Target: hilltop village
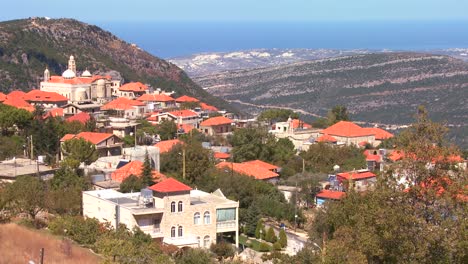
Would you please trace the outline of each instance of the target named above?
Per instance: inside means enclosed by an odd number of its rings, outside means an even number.
[[[400,137],[378,127],[362,127],[351,121],[345,108],[338,106],[331,110],[325,122],[308,124],[292,111],[277,109],[268,110],[251,119],[244,119],[188,95],[178,95],[137,81],[124,83],[109,76],[93,75],[88,69],[78,70],[75,58],[70,56],[67,70],[60,76],[52,76],[46,68],[39,88],[28,92],[16,91],[0,95],[1,156],[0,169],[0,220],[7,221],[21,217],[30,220],[35,225],[48,225],[51,231],[92,249],[107,258],[123,262],[130,255],[143,259],[149,256],[160,256],[161,262],[154,260],[142,263],[167,263],[180,248],[209,248],[220,261],[266,261],[276,258],[301,262],[301,257],[308,251],[319,260],[326,257],[335,262],[333,253],[325,253],[329,238],[332,246],[339,247],[326,233],[337,225],[329,214],[337,204],[353,199],[365,199],[367,194],[391,184],[399,195],[420,195],[430,193],[432,200],[448,195],[457,203],[467,204],[466,187],[458,188],[466,179],[466,161],[456,150],[445,151],[442,144],[434,144],[436,129],[429,130],[424,108],[414,126],[424,129],[423,136],[416,131],[402,132]],[[127,253],[117,252],[103,246],[104,241],[124,241],[123,237],[108,237],[110,232],[124,228],[128,237],[144,236],[158,247],[153,251],[135,247]],[[82,226],[98,231],[86,237]],[[410,161],[423,166],[407,166]]]

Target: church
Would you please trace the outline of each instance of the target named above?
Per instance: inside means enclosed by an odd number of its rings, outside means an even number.
[[[113,91],[120,87],[120,80],[112,80],[110,76],[105,76],[93,75],[87,70],[82,72],[81,76],[77,76],[76,63],[74,57],[70,56],[68,63],[68,69],[64,71],[61,76],[50,76],[50,71],[46,68],[44,72],[44,78],[40,85],[40,91],[55,92],[66,97],[72,103],[80,103],[93,101],[99,103],[104,103],[111,100]]]

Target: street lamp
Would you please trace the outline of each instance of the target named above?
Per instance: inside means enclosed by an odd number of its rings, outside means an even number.
[[[262,238],[262,234],[263,232],[261,228],[260,231],[260,239],[259,237],[261,243]]]
[[[313,245],[319,249],[320,251],[322,262],[323,263],[325,263],[325,257],[324,253],[325,253],[323,249],[315,242],[313,242]]]

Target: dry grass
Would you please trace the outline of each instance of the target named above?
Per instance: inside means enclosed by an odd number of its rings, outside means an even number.
[[[101,258],[95,255],[87,249],[82,248],[72,243],[68,240],[58,238],[44,231],[33,230],[14,224],[0,224],[0,264],[4,264],[27,263],[31,260],[39,264],[40,252],[41,248],[45,248],[44,263],[48,264],[63,263],[92,264],[101,262]]]

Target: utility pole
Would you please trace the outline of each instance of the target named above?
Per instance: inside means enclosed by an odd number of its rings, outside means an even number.
[[[35,159],[34,158],[34,148],[33,141],[33,137],[31,134],[31,143],[30,141],[31,145],[31,160]]]
[[[45,252],[44,248],[41,248],[40,253],[40,264],[43,264],[44,262],[44,250]]]
[[[182,152],[183,166],[182,170],[183,168],[183,178],[185,181],[186,177],[186,154],[185,147],[183,147]]]

